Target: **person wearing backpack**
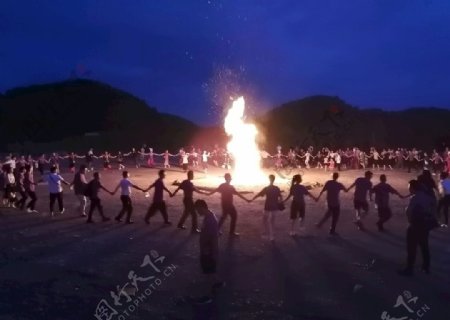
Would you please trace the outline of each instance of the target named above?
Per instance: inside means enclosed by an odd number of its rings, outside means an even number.
[[[103,222],[109,221],[111,219],[104,215],[103,208],[99,194],[100,190],[103,190],[112,195],[114,193],[108,190],[101,184],[100,179],[100,174],[96,171],[93,176],[93,180],[90,181],[87,186],[85,192],[85,196],[90,199],[90,207],[88,215],[87,223],[93,223],[92,216],[96,208],[99,212]]]

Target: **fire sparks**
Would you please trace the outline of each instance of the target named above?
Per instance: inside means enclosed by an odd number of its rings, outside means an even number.
[[[239,97],[237,100],[233,101],[232,107],[229,110],[224,123],[225,130],[230,139],[229,143],[227,145],[228,152],[232,155],[234,172],[233,177],[234,182],[238,184],[251,185],[259,184],[267,179],[261,169],[261,158],[260,151],[256,143],[256,138],[258,134],[258,130],[254,124],[244,122],[245,101],[243,97]]]

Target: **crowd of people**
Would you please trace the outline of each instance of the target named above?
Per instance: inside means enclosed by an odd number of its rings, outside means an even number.
[[[161,213],[165,225],[171,225],[164,194],[173,197],[179,192],[183,192],[183,213],[176,227],[186,230],[185,221],[191,218],[191,233],[199,233],[197,213],[208,208],[206,202],[195,203],[194,193],[208,196],[218,192],[221,197],[222,216],[217,222],[217,231],[230,216],[230,236],[239,236],[237,229],[238,214],[233,200],[235,195],[248,203],[260,197],[265,197],[263,221],[263,236],[271,241],[275,240],[275,223],[277,211],[284,210],[285,204],[292,198],[290,210],[291,227],[289,233],[292,237],[303,231],[306,213],[305,196],[317,202],[326,192],[327,209],[323,217],[315,225],[320,229],[331,217],[330,235],[335,235],[340,215],[340,193],[354,189],[355,226],[360,230],[365,231],[364,219],[369,210],[369,201],[373,196],[378,213],[377,229],[384,232],[385,225],[392,215],[390,204],[390,195],[411,199],[406,213],[410,224],[407,232],[408,254],[407,268],[401,274],[412,275],[417,246],[421,247],[424,259],[423,270],[429,273],[429,260],[428,237],[429,231],[438,226],[447,227],[450,202],[450,180],[449,175],[450,157],[447,150],[443,153],[433,152],[430,157],[424,152],[416,150],[383,150],[380,154],[373,147],[368,154],[356,148],[347,151],[323,149],[312,156],[312,148],[297,151],[291,148],[285,156],[279,146],[275,155],[265,154],[266,159],[275,158],[275,167],[286,165],[311,168],[317,158],[317,166],[333,170],[332,179],[326,182],[319,194],[315,195],[302,184],[302,175],[294,174],[288,194],[284,199],[280,188],[275,185],[275,175],[269,175],[269,184],[250,199],[233,187],[231,174],[226,173],[222,184],[215,189],[206,191],[195,186],[193,169],[199,167],[206,171],[209,163],[229,169],[232,157],[222,155],[218,149],[211,152],[192,149],[189,153],[182,149],[175,155],[167,151],[156,155],[150,147],[146,153],[144,147],[140,150],[133,149],[129,153],[112,155],[108,152],[96,156],[91,148],[83,157],[72,153],[61,157],[55,153],[48,159],[43,154],[40,158],[8,156],[1,167],[0,180],[4,206],[37,213],[36,208],[37,195],[34,169],[38,169],[42,179],[48,183],[49,203],[49,215],[54,217],[57,202],[59,215],[65,212],[63,193],[63,185],[69,186],[79,201],[78,214],[87,217],[86,223],[94,223],[93,215],[97,210],[103,222],[111,219],[104,214],[100,195],[102,191],[114,195],[120,191],[121,209],[114,218],[117,222],[133,223],[132,217],[133,211],[132,188],[145,193],[148,198],[150,189],[154,189],[153,199],[144,218],[148,225],[157,212]],[[388,183],[386,174],[380,174],[380,181],[374,186],[372,182],[372,172],[367,170],[363,177],[358,178],[348,188],[340,183],[338,171],[344,168],[406,168],[410,170],[420,166],[422,170],[418,178],[409,182],[410,195],[402,195]],[[140,167],[145,161],[150,168],[156,166],[154,157],[162,155],[164,162],[155,181],[148,186],[137,186],[130,178],[123,159],[132,156],[134,166]],[[102,159],[106,170],[112,169],[111,159],[116,159],[122,177],[113,190],[103,185],[100,172],[94,171],[92,180],[88,181],[86,172],[94,169],[94,159]],[[165,169],[171,167],[170,157],[179,157],[179,164],[187,174],[187,178],[173,192],[164,185]],[[75,174],[72,181],[66,181],[60,174],[60,162],[63,158],[68,160],[68,169]],[[76,161],[81,158],[85,159],[75,173]],[[440,180],[437,184],[432,174],[439,174]],[[46,174],[46,165],[51,169]]]
[[[304,149],[291,147],[285,152],[279,145],[273,154],[261,150],[261,159],[263,167],[272,167],[276,169],[289,168],[320,169],[332,171],[337,170],[360,169],[385,170],[404,169],[410,171],[430,170],[434,175],[443,172],[450,172],[450,152],[448,148],[439,152],[435,150],[428,152],[414,148],[410,149],[401,148],[393,149],[383,149],[379,151],[373,147],[365,151],[358,148],[337,149],[323,148],[316,151],[312,146]],[[15,167],[23,167],[27,164],[33,165],[39,172],[42,177],[47,169],[54,166],[60,170],[64,168],[63,161],[69,171],[74,172],[78,161],[82,161],[86,164],[87,170],[93,170],[94,164],[97,160],[103,162],[103,169],[108,170],[113,169],[124,170],[126,162],[137,168],[145,166],[153,168],[159,165],[167,169],[173,164],[180,165],[186,172],[188,168],[201,169],[206,173],[209,165],[230,169],[233,163],[233,157],[226,149],[216,146],[210,150],[204,150],[194,147],[182,148],[175,153],[170,153],[168,149],[158,154],[151,148],[144,145],[140,148],[132,148],[127,154],[119,151],[115,154],[105,151],[96,155],[92,148],[82,155],[71,152],[64,155],[53,153],[47,157],[44,153],[37,157],[30,156],[18,156],[11,154],[7,156],[3,164]]]

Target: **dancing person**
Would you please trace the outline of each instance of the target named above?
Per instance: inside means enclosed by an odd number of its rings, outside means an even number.
[[[195,148],[193,148],[191,153],[192,165],[194,169],[198,167],[198,157],[199,155]]]
[[[380,177],[380,182],[371,189],[370,193],[375,195],[375,202],[378,213],[378,220],[376,224],[380,232],[384,231],[384,225],[392,216],[392,212],[390,206],[390,194],[394,194],[401,198],[407,198],[401,194],[389,184],[387,182],[387,177],[383,173]]]
[[[328,208],[323,218],[316,225],[317,228],[320,228],[331,216],[332,221],[329,233],[331,235],[337,235],[336,231],[336,227],[339,219],[340,213],[340,201],[339,197],[340,191],[347,192],[347,189],[341,183],[337,181],[340,175],[336,172],[332,176],[332,180],[328,180],[325,184],[322,190],[316,200],[318,202],[323,193],[327,191],[327,204]]]
[[[356,179],[352,185],[345,191],[349,192],[355,186],[354,199],[355,219],[354,223],[355,223],[359,230],[364,231],[365,229],[361,219],[367,215],[369,211],[369,205],[367,200],[368,194],[370,201],[372,201],[370,192],[372,188],[372,183],[371,181],[373,174],[371,171],[366,171],[364,177],[360,177]]]
[[[16,186],[15,190],[19,193],[21,198],[20,199],[16,199],[16,207],[20,209],[20,210],[24,210],[26,202],[28,198],[25,186],[25,174],[26,170],[24,166],[20,165],[20,167],[17,174],[16,181]]]
[[[67,159],[69,159],[69,167],[68,167],[70,172],[73,173],[75,172],[76,162],[76,158],[82,158],[78,156],[73,152],[72,152],[64,157],[62,158]]]
[[[421,248],[423,264],[422,265],[422,271],[428,274],[430,273],[429,233],[430,229],[428,223],[429,219],[433,214],[431,211],[434,205],[434,201],[432,197],[424,191],[417,180],[411,180],[409,184],[409,189],[412,196],[409,204],[407,208],[406,213],[408,219],[409,225],[407,229],[406,239],[407,243],[407,263],[406,268],[397,272],[401,275],[408,276],[412,276],[416,258],[417,246]]]
[[[164,161],[164,169],[170,168],[171,167],[170,164],[170,156],[175,156],[171,154],[170,154],[168,150],[167,150],[162,154]]]
[[[100,156],[101,159],[102,157],[104,162],[103,165],[104,170],[110,170],[112,168],[111,165],[111,159],[117,158],[117,156],[113,156],[107,151],[105,151],[103,155]]]
[[[40,180],[42,183],[44,175],[45,171],[45,167],[48,162],[46,159],[45,154],[42,154],[39,158],[37,164],[38,162],[38,170],[40,174]]]
[[[34,182],[33,165],[28,164],[25,168],[26,172],[25,173],[25,178],[24,183],[26,192],[28,196],[31,200],[29,202],[26,206],[28,212],[38,213],[39,212],[35,210],[35,206],[37,201],[35,186],[38,185]]]
[[[179,190],[182,190],[184,194],[183,201],[184,208],[183,213],[177,225],[178,229],[187,229],[184,225],[185,222],[188,217],[191,216],[192,222],[191,233],[199,233],[197,219],[197,214],[194,206],[193,193],[196,192],[202,194],[207,194],[201,191],[195,187],[192,181],[194,178],[194,173],[191,169],[187,173],[187,179],[183,181],[175,191],[171,194],[171,198],[175,196]]]
[[[94,149],[90,148],[85,156],[86,165],[87,171],[93,171],[93,167],[94,155],[93,150]]]
[[[149,168],[154,168],[155,164],[154,158],[155,154],[153,151],[153,148],[149,148],[149,153],[147,154],[148,156],[147,164]]]
[[[413,151],[408,151],[407,155],[404,158],[405,161],[406,159],[407,169],[408,169],[408,173],[411,173],[411,170],[414,169],[415,169],[415,157]]]
[[[86,177],[86,173],[87,169],[85,164],[81,165],[80,164],[79,171],[74,175],[74,179],[71,185],[71,189],[72,187],[77,198],[79,202],[79,214],[84,217],[87,216],[86,213],[86,209],[87,199],[85,195],[85,193],[86,187],[88,183]]]
[[[264,197],[266,198],[264,206],[264,214],[263,219],[264,235],[268,235],[270,241],[275,241],[274,232],[275,220],[275,216],[280,209],[280,204],[282,201],[281,191],[278,187],[274,185],[275,177],[273,174],[269,175],[269,180],[270,184],[264,188],[257,194],[253,197],[252,201],[259,197]]]
[[[49,163],[51,167],[57,167],[57,171],[60,172],[60,160],[65,159],[62,157],[57,153],[52,153],[52,154],[49,159]]]
[[[448,173],[446,172],[442,172],[441,174],[440,189],[440,194],[441,198],[439,201],[438,212],[444,211],[443,212],[443,220],[441,226],[442,227],[448,227],[448,216],[450,204],[450,178]]]
[[[9,165],[5,165],[4,178],[4,195],[3,195],[6,206],[14,208],[15,206],[15,199],[16,195],[15,192],[16,180],[13,172],[13,168]]]
[[[380,164],[383,158],[382,157],[379,152],[375,149],[373,149],[371,153],[371,156],[368,157],[373,159],[372,166],[372,167],[374,171],[376,167],[379,171],[380,169]]]
[[[118,153],[116,157],[117,157],[118,169],[120,171],[125,169],[125,167],[123,163],[124,163],[124,156],[121,151],[118,151]]]
[[[133,211],[133,208],[131,196],[131,189],[133,188],[142,191],[143,189],[133,184],[129,179],[129,175],[128,171],[122,171],[122,178],[116,188],[114,189],[113,194],[117,192],[120,187],[121,193],[120,199],[122,203],[122,208],[119,213],[115,218],[116,222],[121,222],[121,219],[125,213],[127,214],[125,222],[128,224],[132,224],[131,216]]]
[[[99,191],[103,190],[112,195],[114,194],[107,189],[101,184],[100,177],[100,173],[94,171],[93,178],[86,187],[85,194],[90,200],[90,206],[86,223],[93,223],[92,216],[96,208],[101,216],[103,222],[109,221],[111,219],[104,215],[103,207],[101,201],[99,197]]]
[[[208,168],[208,160],[211,155],[210,153],[205,150],[204,150],[201,156],[202,158],[202,168],[204,173],[207,174]]]
[[[340,150],[335,153],[335,158],[336,166],[338,171],[342,171],[341,170],[342,161],[341,150]]]
[[[296,231],[297,227],[296,226],[298,221],[300,220],[300,230],[304,231],[305,209],[305,201],[304,196],[308,196],[315,200],[317,199],[306,189],[306,187],[300,183],[302,183],[302,178],[300,174],[293,175],[290,191],[287,197],[283,202],[287,202],[293,196],[292,204],[291,202],[290,217],[292,222],[291,225],[291,230],[289,234],[290,236],[294,236],[298,234]]]
[[[235,187],[231,185],[232,178],[231,174],[227,173],[224,176],[225,182],[221,184],[218,188],[208,193],[209,196],[215,193],[221,193],[221,199],[222,215],[219,221],[219,230],[229,215],[231,219],[230,226],[230,230],[229,232],[230,236],[240,236],[236,231],[237,220],[238,214],[233,202],[234,195],[238,196],[238,197],[247,202],[249,202],[249,200],[243,196],[241,192],[236,191]]]
[[[306,169],[310,169],[310,164],[311,158],[314,158],[311,153],[309,149],[308,149],[304,155],[305,159],[305,161],[304,161]]]
[[[145,151],[146,145],[143,145],[138,153],[139,154],[138,163],[138,167],[142,167],[140,166],[144,165],[146,153]]]
[[[58,169],[56,166],[52,166],[50,170],[50,174],[48,176],[48,188],[50,196],[50,216],[53,217],[54,215],[54,205],[56,201],[58,202],[59,214],[63,214],[65,211],[63,200],[63,191],[62,184],[71,185],[64,180],[62,176],[57,173]]]
[[[181,158],[181,162],[183,171],[186,172],[188,171],[189,163],[189,153],[182,151],[180,154]]]
[[[172,225],[168,218],[167,208],[164,199],[163,195],[164,191],[170,195],[172,194],[165,186],[163,181],[165,177],[165,170],[159,170],[158,176],[159,176],[157,180],[146,189],[142,190],[144,192],[148,192],[150,189],[155,188],[153,200],[152,204],[150,206],[144,219],[144,220],[148,225],[150,222],[150,218],[159,210],[164,220],[164,225]]]

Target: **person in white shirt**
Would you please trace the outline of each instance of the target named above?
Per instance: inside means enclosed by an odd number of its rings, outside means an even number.
[[[339,151],[335,153],[335,160],[338,171],[341,171],[341,163],[342,161],[341,152],[339,149]]]
[[[210,153],[205,150],[204,150],[202,154],[202,167],[205,174],[207,174],[208,166],[208,160],[210,156]]]
[[[50,195],[50,216],[54,217],[54,205],[56,201],[58,202],[59,212],[61,214],[65,212],[63,201],[63,191],[62,184],[71,185],[64,180],[62,176],[57,173],[57,167],[53,166],[50,171],[48,178],[48,187]]]
[[[114,195],[120,187],[121,191],[121,195],[120,197],[122,204],[122,208],[118,215],[114,218],[117,222],[121,222],[121,219],[125,213],[127,213],[126,222],[128,224],[134,223],[132,222],[131,217],[133,210],[132,202],[131,197],[131,189],[133,188],[138,190],[143,191],[143,189],[133,184],[129,179],[129,175],[128,171],[123,171],[122,176],[123,177],[113,192]]]
[[[189,163],[189,158],[190,154],[183,151],[183,153],[181,153],[182,161],[182,167],[184,172],[186,172],[188,171]]]
[[[7,164],[6,169],[4,176],[5,182],[4,200],[5,204],[9,207],[15,207],[15,188],[16,182],[12,167],[8,165]]]
[[[16,157],[14,156],[10,156],[9,158],[8,156],[6,163],[5,161],[5,165],[9,166],[14,172],[16,168]]]

